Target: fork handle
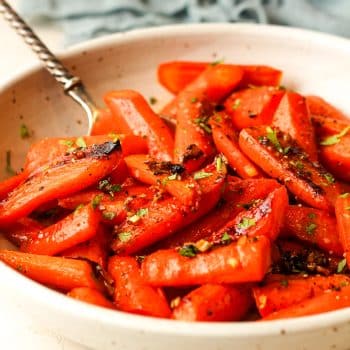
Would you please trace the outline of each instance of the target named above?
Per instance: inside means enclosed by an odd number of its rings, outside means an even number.
[[[27,44],[44,64],[46,68],[57,81],[62,85],[65,92],[69,92],[71,88],[81,83],[80,79],[72,75],[68,70],[52,53],[47,47],[38,37],[27,24],[14,10],[5,0],[0,0],[0,12],[3,16],[23,39]]]

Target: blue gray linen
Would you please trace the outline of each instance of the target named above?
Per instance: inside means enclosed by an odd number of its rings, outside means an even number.
[[[309,28],[346,36],[350,36],[350,0],[345,0],[20,0],[20,12],[26,17],[35,20],[44,19],[57,22],[62,25],[65,35],[67,45],[83,41],[87,39],[109,33],[128,30],[136,28],[178,23],[217,22],[248,22],[281,24]]]

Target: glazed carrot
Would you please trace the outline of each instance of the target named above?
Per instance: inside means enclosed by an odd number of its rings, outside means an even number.
[[[140,136],[145,137],[148,144],[150,155],[160,160],[167,161],[171,161],[174,145],[173,138],[171,132],[165,123],[155,114],[142,95],[135,91],[129,90],[123,90],[121,91],[113,91],[106,94],[104,98],[106,103],[117,120],[120,130],[126,134],[134,134]]]
[[[300,145],[301,145],[312,161],[317,161],[317,150],[314,129],[310,119],[310,117],[305,98],[297,93],[288,91],[283,96],[273,117],[272,125],[278,128],[283,132],[288,134]]]
[[[150,316],[167,318],[170,317],[171,312],[165,297],[161,289],[151,287],[142,279],[139,266],[134,257],[122,257],[114,256],[109,261],[108,271],[111,275],[115,283],[114,302],[117,309],[128,312]]]
[[[251,237],[262,236],[266,236],[272,241],[276,239],[280,232],[283,222],[284,215],[286,211],[288,203],[288,195],[285,186],[281,186],[272,192],[263,200],[256,200],[248,210],[240,213],[235,217],[224,225],[221,229],[214,233],[210,239],[210,241],[221,241],[223,236],[225,235],[232,238],[242,235],[247,235]]]
[[[26,276],[40,283],[66,291],[70,290],[77,287],[88,287],[94,289],[101,290],[102,286],[94,276],[94,273],[89,263],[85,261],[74,259],[67,259],[65,258],[31,254],[6,250],[0,250],[0,260]]]
[[[205,117],[211,114],[211,109],[206,100],[206,96],[201,95],[197,92],[188,92],[184,91],[179,94],[177,98],[177,121],[175,135],[174,161],[183,164],[188,171],[191,172],[196,170],[206,161],[216,153],[212,143],[210,126],[208,124],[208,117]]]
[[[75,299],[94,305],[112,309],[115,309],[113,303],[108,300],[103,294],[96,290],[86,287],[78,287],[80,288],[75,288],[70,291],[67,295],[68,296]]]
[[[119,143],[108,142],[100,145],[92,146],[84,151],[80,151],[76,154],[69,155],[65,162],[61,162],[43,172],[38,173],[30,178],[24,183],[11,192],[8,197],[4,201],[0,203],[0,226],[8,225],[27,215],[37,208],[41,205],[55,199],[59,199],[84,189],[90,186],[106,176],[116,167],[121,158]]]
[[[343,252],[342,244],[340,244],[336,221],[334,217],[327,212],[302,206],[290,205],[285,214],[282,230],[282,236],[287,237],[293,237],[310,244],[315,244],[320,248],[332,254],[342,256]]]
[[[123,224],[116,228],[116,237],[112,244],[112,249],[119,254],[127,255],[132,254],[168,236],[201,217],[211,210],[217,203],[220,197],[224,183],[225,171],[215,169],[215,165],[211,165],[194,175],[195,180],[197,175],[198,181],[201,191],[201,196],[195,206],[184,206],[176,198],[166,198],[162,200],[154,202],[138,211]]]
[[[89,205],[79,208],[62,220],[38,232],[37,236],[32,240],[30,240],[21,245],[21,250],[28,253],[47,255],[54,255],[85,241],[89,240],[96,235],[100,220],[100,213]]]
[[[23,172],[21,173],[13,176],[1,182],[0,183],[0,200],[4,199],[9,193],[26,180],[27,176],[27,172]]]
[[[285,92],[275,87],[269,86],[261,86],[263,87],[250,88],[234,92],[224,103],[226,112],[232,119],[233,126],[238,130],[240,130],[247,127],[272,124],[271,123],[275,112]]]
[[[319,165],[309,161],[305,153],[288,135],[270,127],[260,126],[262,127],[242,129],[239,139],[239,144],[242,150],[247,156],[270,176],[278,179],[285,184],[290,191],[302,201],[311,206],[320,209],[331,211],[339,189],[332,175]]]
[[[273,313],[262,319],[264,321],[281,319],[282,318],[289,318],[305,316],[317,314],[331,311],[350,306],[350,287],[346,286],[339,290],[335,290],[331,292],[322,294],[315,297],[304,300],[297,304]]]
[[[242,178],[253,178],[262,177],[261,171],[243,154],[239,148],[238,143],[238,137],[236,133],[233,129],[232,123],[228,119],[227,113],[217,113],[210,119],[210,124],[212,131],[213,140],[217,149],[222,153],[223,153],[232,169]]]
[[[168,162],[158,162],[146,155],[132,155],[124,158],[128,167],[130,174],[136,179],[146,184],[153,185],[159,185],[176,198],[186,205],[193,205],[197,199],[198,195],[199,187],[196,181],[187,176],[184,179],[182,174],[185,170],[181,165]]]
[[[342,131],[349,127],[350,124],[348,120],[343,120],[327,117],[326,117],[319,115],[313,115],[311,118],[312,121],[315,129],[316,135],[317,136],[319,140],[321,140],[326,137],[332,135],[342,133]]]
[[[172,61],[163,63],[158,66],[158,81],[167,89],[174,94],[178,93],[194,80],[209,66],[215,64],[207,62]],[[238,67],[242,68],[244,72],[243,79],[239,86],[258,85],[279,85],[282,74],[282,72],[274,68],[266,66],[242,65],[238,65]],[[219,64],[223,66],[232,66],[234,65],[223,64]]]
[[[335,206],[335,210],[337,223],[339,234],[340,241],[344,251],[347,262],[348,267],[350,267],[350,215],[349,211],[350,207],[350,197],[348,193],[345,193],[337,198]]]
[[[249,309],[251,305],[251,296],[247,292],[236,287],[226,286],[215,284],[205,284],[192,291],[180,300],[179,305],[174,308],[172,315],[172,319],[187,321],[238,321],[242,319]]]
[[[270,254],[270,244],[269,239],[263,236],[251,238],[244,236],[236,242],[223,247],[217,248],[207,252],[195,255],[192,248],[185,247],[180,250],[168,249],[170,250],[159,250],[146,257],[142,264],[142,274],[146,282],[154,286],[183,286],[196,285],[208,283],[240,283],[261,281],[269,268],[271,259]]]
[[[328,170],[332,172],[336,178],[345,181],[350,181],[350,134],[346,133],[346,135],[342,136],[336,136],[338,135],[342,135],[342,131],[339,134],[333,135],[322,139],[320,149],[320,159],[322,163]],[[342,130],[346,131],[350,131],[350,125]]]
[[[319,116],[328,117],[334,119],[348,121],[349,118],[343,113],[332,105],[320,97],[316,96],[307,96],[306,99],[307,104],[309,109],[312,116]]]
[[[208,102],[217,103],[221,101],[235,89],[242,79],[244,71],[237,66],[231,65],[225,65],[220,64],[216,65],[210,65],[194,80],[178,93],[194,93],[193,99],[204,96]],[[178,97],[176,97],[159,113],[167,116],[171,119],[176,120],[177,118]],[[167,114],[169,111],[171,114]]]
[[[101,225],[100,226],[97,231],[96,235],[89,240],[74,246],[63,251],[60,255],[67,258],[72,258],[76,259],[87,260],[97,264],[106,269],[107,257],[108,240],[109,233],[106,228]]]
[[[92,202],[93,199],[98,196],[103,200],[106,196],[106,199],[108,195],[101,191],[97,189],[89,189],[74,194],[68,197],[62,198],[58,200],[58,205],[63,208],[71,210],[74,210],[81,205],[86,205]]]
[[[292,306],[306,299],[321,295],[326,292],[329,292],[350,285],[350,278],[345,275],[317,276],[303,277],[299,277],[284,275],[279,275],[279,280],[271,282],[261,287],[253,287],[253,293],[258,310],[261,316],[264,317],[272,313]]]
[[[110,133],[122,133],[119,127],[118,121],[117,119],[108,108],[104,108],[106,109],[101,109],[98,118],[94,121],[91,133],[91,135],[106,135]]]
[[[196,221],[182,230],[160,242],[155,247],[159,249],[175,248],[183,245],[188,242],[196,242],[202,239],[207,240],[216,232],[223,228],[229,221],[233,219],[241,212],[247,210],[257,201],[265,199],[268,194],[280,186],[275,180],[269,179],[245,179],[247,180],[229,181],[225,185],[225,190],[223,194],[224,203],[201,219]]]

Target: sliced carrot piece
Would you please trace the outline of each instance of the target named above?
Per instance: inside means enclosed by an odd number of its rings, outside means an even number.
[[[336,201],[335,208],[336,218],[339,232],[339,236],[347,262],[348,267],[350,268],[350,195],[346,194],[339,196]]]
[[[225,110],[232,119],[233,126],[238,130],[248,127],[271,124],[275,112],[285,92],[275,87],[267,86],[262,86],[264,87],[250,88],[234,92],[225,102]]]
[[[132,134],[145,137],[148,144],[149,151],[152,156],[160,160],[169,161],[171,160],[174,146],[174,142],[172,134],[170,130],[167,126],[153,111],[141,94],[135,91],[129,90],[122,90],[120,91],[113,91],[106,94],[104,98],[106,103],[114,115],[118,122],[119,127],[122,132],[126,134]]]
[[[239,65],[244,71],[244,75],[241,83],[239,85],[243,87],[251,85],[258,86],[279,86],[282,78],[282,71],[275,68],[269,66],[257,65]]]
[[[326,136],[342,133],[342,131],[349,127],[350,123],[346,120],[343,120],[326,117],[319,115],[315,115],[311,118],[313,123],[317,137],[321,142]]]
[[[316,96],[307,96],[306,99],[307,104],[310,111],[311,115],[316,116],[321,116],[328,117],[334,119],[348,121],[349,118],[343,113],[335,107],[320,97]]]
[[[342,256],[343,252],[343,249],[340,243],[339,238],[336,221],[334,217],[327,212],[311,208],[293,205],[289,205],[285,214],[282,232],[282,236],[296,238],[306,243],[316,244],[320,248],[332,254]]]
[[[112,113],[108,108],[100,109],[100,113],[98,117],[95,121],[92,128],[91,135],[106,135],[110,133],[114,133],[118,134],[122,132],[119,127],[118,121]]]
[[[243,129],[240,134],[239,143],[242,150],[247,156],[270,176],[278,179],[285,184],[288,189],[300,200],[315,208],[332,211],[339,189],[332,175],[328,173],[325,169],[318,164],[312,163],[309,161],[305,153],[288,135],[283,133],[276,129],[274,130],[269,127],[262,126],[260,127]]]
[[[212,321],[238,321],[242,319],[249,309],[251,305],[251,297],[247,291],[234,287],[215,284],[206,284],[197,288],[182,298],[178,306],[174,308],[172,316],[173,319],[186,321],[204,321],[208,322]]]
[[[31,254],[20,252],[5,250],[0,250],[0,260],[26,276],[40,283],[66,291],[70,290],[77,287],[88,287],[93,289],[102,290],[102,284],[94,277],[94,273],[89,263],[85,261],[74,259],[67,259],[65,258]]]
[[[317,150],[314,129],[310,119],[310,117],[305,98],[297,93],[288,91],[284,95],[280,102],[278,107],[273,117],[272,125],[276,126],[278,128],[283,132],[289,134],[298,144],[302,146],[312,161],[317,161]]]
[[[196,285],[208,283],[240,283],[261,281],[269,268],[271,260],[270,253],[270,244],[269,239],[263,236],[251,238],[244,236],[236,242],[223,247],[218,248],[208,252],[195,255],[191,254],[189,258],[188,247],[181,250],[159,250],[146,257],[142,264],[142,275],[147,283],[154,286],[183,286]]]
[[[114,302],[117,308],[123,311],[150,316],[167,318],[170,317],[171,312],[163,292],[160,288],[154,288],[147,285],[141,276],[139,266],[134,257],[122,257],[114,256],[109,261],[109,266],[108,270],[115,282]]]
[[[78,288],[74,288],[66,295],[77,300],[81,301],[98,306],[104,307],[106,308],[115,309],[113,303],[108,300],[103,294],[96,290],[86,287],[80,287]]]
[[[24,182],[28,176],[26,172],[21,173],[13,176],[1,182],[0,183],[0,200],[5,199],[8,194],[18,186]]]

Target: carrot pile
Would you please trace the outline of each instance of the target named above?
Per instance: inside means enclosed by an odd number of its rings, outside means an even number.
[[[350,177],[350,122],[340,111],[318,96],[304,96],[280,86],[282,71],[271,67],[199,62],[165,62],[158,67],[158,80],[175,96],[157,115],[140,93],[131,90],[113,91],[105,95],[106,108],[95,123],[92,136],[72,138],[48,138],[31,145],[22,172],[0,184],[0,230],[19,250],[0,250],[0,260],[30,278],[76,299],[107,308],[143,315],[189,321],[271,320],[316,314],[350,306]]]

